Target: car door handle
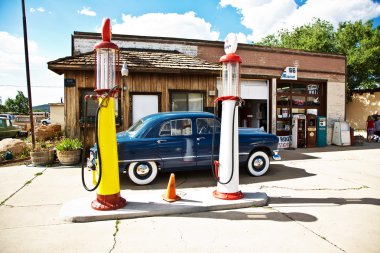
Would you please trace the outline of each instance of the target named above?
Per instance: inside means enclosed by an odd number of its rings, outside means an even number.
[[[157,143],[160,144],[166,142],[168,140],[157,140]]]
[[[197,140],[198,141],[205,139],[205,137],[198,137]]]

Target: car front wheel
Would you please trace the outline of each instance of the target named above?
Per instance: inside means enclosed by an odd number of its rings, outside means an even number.
[[[156,178],[158,170],[157,167],[156,163],[152,162],[134,162],[129,165],[128,170],[128,175],[132,182],[138,185],[146,185],[150,183]]]
[[[251,154],[248,160],[248,172],[253,176],[260,176],[264,175],[267,171],[269,167],[269,163],[270,164],[268,155],[264,152],[262,151],[258,151]]]

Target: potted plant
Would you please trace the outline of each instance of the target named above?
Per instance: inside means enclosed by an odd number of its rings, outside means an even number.
[[[74,139],[70,138],[63,138],[62,140],[57,143],[56,147],[58,160],[59,160],[61,164],[66,165],[74,165],[79,163],[81,156],[82,143],[81,143],[79,139],[75,138]]]
[[[44,142],[39,142],[38,144],[37,142],[35,148],[31,149],[30,154],[31,160],[33,165],[39,166],[44,165],[52,164],[54,160],[54,151],[50,145],[48,143]]]

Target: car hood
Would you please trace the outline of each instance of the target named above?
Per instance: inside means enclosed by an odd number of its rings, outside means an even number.
[[[267,133],[263,130],[259,128],[239,128],[239,134],[242,135],[259,134],[268,135],[268,133]]]
[[[261,138],[270,139],[277,140],[278,142],[278,138],[276,135],[269,133],[268,133],[263,130],[259,128],[239,128],[239,135],[240,137],[249,136],[249,137],[253,135],[254,135]]]

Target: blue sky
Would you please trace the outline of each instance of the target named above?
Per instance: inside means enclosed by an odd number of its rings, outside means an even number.
[[[33,105],[58,102],[63,95],[63,77],[48,70],[46,62],[71,55],[71,35],[73,31],[98,32],[104,17],[109,17],[112,21],[113,33],[156,36],[179,37],[212,40],[223,40],[228,33],[233,32],[237,34],[240,42],[248,43],[259,41],[262,37],[275,32],[282,28],[289,28],[310,22],[314,16],[331,22],[336,26],[340,21],[374,20],[375,26],[380,25],[380,0],[199,0],[66,0],[62,1],[54,0],[25,0],[30,58]],[[22,90],[26,96],[25,64],[24,60],[21,0],[0,0],[0,94],[3,104],[8,97],[14,98],[18,90]]]

